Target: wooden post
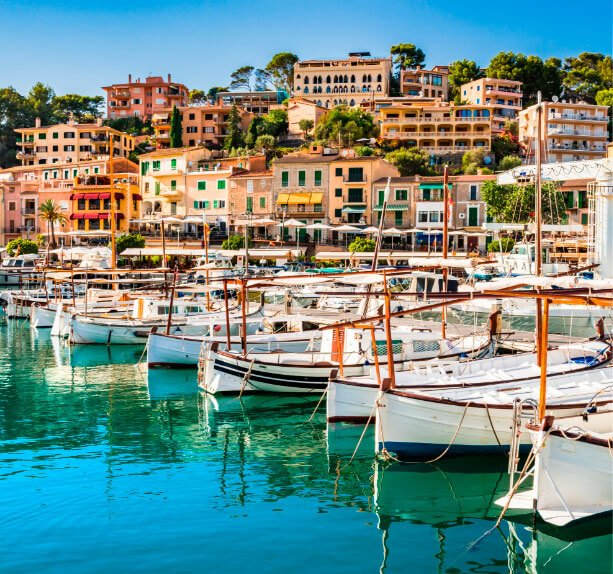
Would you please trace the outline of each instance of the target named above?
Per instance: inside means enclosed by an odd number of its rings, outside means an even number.
[[[448,231],[449,209],[448,171],[448,166],[444,165],[443,184],[444,206],[443,237],[443,258],[446,262],[448,255]],[[442,309],[441,336],[444,340],[446,336],[447,308],[445,305]],[[444,291],[447,292],[448,279],[447,281],[448,271],[447,267],[443,267],[443,277]]]
[[[549,299],[544,299],[542,307],[543,307],[542,326],[540,341],[540,380],[539,403],[539,421],[543,421],[546,411],[547,372],[548,342],[548,331],[549,309]]]
[[[227,351],[231,351],[231,334],[230,330],[229,307],[229,302],[227,284],[227,279],[223,279],[224,300],[225,306],[226,333],[227,347]]]
[[[542,115],[541,92],[537,92],[537,130],[535,146],[535,161],[536,165],[535,178],[535,275],[540,277],[542,273],[542,229],[541,225],[542,215],[541,180],[541,166],[542,160],[541,156],[542,122]],[[535,331],[537,355],[537,363],[541,365],[540,348],[540,338],[542,334],[543,327],[542,323],[543,315],[543,306],[542,301],[539,297],[536,301],[536,320]]]
[[[372,324],[369,329],[371,334],[371,345],[373,349],[373,354],[375,365],[375,369],[377,380],[378,387],[381,388],[382,386],[382,381],[380,371],[380,367],[377,349],[376,341],[375,328]]]
[[[178,272],[178,268],[176,265],[173,276],[173,280],[170,298],[169,305],[169,309],[166,328],[166,335],[169,335],[171,326],[174,300],[175,293],[176,283]]]
[[[385,306],[385,326],[386,336],[387,358],[388,375],[389,383],[389,388],[395,388],[395,376],[393,354],[393,348],[391,330],[391,298],[387,282],[387,277],[384,280]]]
[[[241,339],[243,356],[246,357],[247,355],[247,335],[246,312],[248,303],[247,298],[247,283],[245,279],[241,279],[241,312],[242,316],[241,319]]]
[[[71,282],[72,300],[73,306],[76,311],[76,297],[75,292],[74,273],[74,269],[71,265]]]
[[[205,263],[207,267],[205,271],[206,293],[206,305],[207,311],[211,310],[210,298],[209,285],[209,271],[208,266],[209,262],[208,241],[209,228],[205,221],[203,223],[203,237],[205,252]]]

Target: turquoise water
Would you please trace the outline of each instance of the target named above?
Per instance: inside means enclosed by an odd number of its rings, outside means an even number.
[[[194,372],[157,371],[148,379],[136,366],[142,348],[68,347],[52,342],[47,333],[32,334],[27,323],[15,322],[0,327],[0,572],[260,572],[339,573],[378,572],[496,573],[503,572],[607,572],[611,570],[611,538],[598,524],[583,531],[562,534],[531,530],[531,519],[514,517],[471,547],[493,525],[499,509],[493,503],[507,486],[506,460],[455,459],[432,465],[374,465],[367,433],[362,452],[350,466],[347,456],[357,441],[356,429],[341,428],[331,434],[329,448],[323,414],[308,421],[317,401],[291,398],[255,397],[212,399],[197,394]]]

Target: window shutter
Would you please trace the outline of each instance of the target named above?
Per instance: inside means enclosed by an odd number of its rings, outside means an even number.
[[[205,191],[206,189],[206,181],[198,181],[198,184],[197,189],[200,191]]]

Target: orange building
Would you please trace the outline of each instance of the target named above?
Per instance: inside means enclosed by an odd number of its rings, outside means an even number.
[[[400,77],[400,88],[403,95],[413,97],[438,98],[445,102],[448,98],[448,78],[449,70],[448,66],[434,66],[430,71],[419,66],[415,68],[401,70]]]

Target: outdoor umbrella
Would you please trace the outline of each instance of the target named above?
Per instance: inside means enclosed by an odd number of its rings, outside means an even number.
[[[294,219],[289,219],[289,220],[279,223],[276,225],[281,225],[283,227],[293,227],[297,228],[302,227],[306,227],[306,224],[298,220]],[[297,248],[299,248],[299,236],[298,229],[296,229]]]
[[[393,237],[396,235],[403,235],[407,232],[406,231],[398,229],[399,228],[391,227],[393,228],[384,229],[382,232],[383,235],[391,235],[392,237],[392,251],[393,249]]]
[[[359,228],[351,225],[345,224],[335,228],[335,231],[342,232],[344,233],[345,237],[345,246],[347,249],[347,234],[350,233],[360,233],[363,231]]]
[[[315,223],[313,224],[307,225],[305,229],[314,230],[327,230],[332,229],[332,226],[326,224],[320,223]],[[320,242],[321,240],[321,233],[320,235]]]

